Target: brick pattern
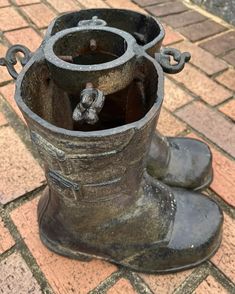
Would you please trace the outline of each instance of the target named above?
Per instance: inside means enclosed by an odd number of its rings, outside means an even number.
[[[232,219],[226,214],[224,214],[224,218],[223,235],[222,243],[218,251],[214,257],[212,258],[212,262],[223,272],[229,277],[231,281],[235,282],[235,252],[234,248],[235,240],[235,223],[234,219]]]
[[[204,265],[209,274],[199,285],[195,283],[197,276],[192,270],[166,275],[156,275],[138,274],[142,285],[141,291],[134,287],[125,274],[118,280],[108,286],[106,293],[162,293],[173,294],[183,282],[185,293],[228,293],[225,286],[231,281],[235,282],[234,218],[235,192],[234,184],[235,180],[235,136],[234,132],[235,106],[234,94],[235,90],[235,30],[222,25],[190,8],[179,0],[70,0],[66,1],[54,0],[0,0],[0,57],[5,56],[8,45],[18,43],[26,45],[34,52],[42,41],[41,36],[50,21],[59,13],[82,8],[108,7],[130,9],[143,13],[150,13],[164,23],[166,34],[162,45],[178,48],[182,51],[189,51],[193,56],[181,74],[169,76],[165,80],[165,97],[157,129],[165,135],[173,136],[190,132],[189,136],[196,137],[194,130],[202,135],[204,140],[210,145],[213,155],[214,180],[210,189],[223,200],[226,211],[231,211],[230,215],[225,214],[224,234],[221,248],[212,259],[213,264],[224,274],[223,283],[214,276],[210,275],[210,269]],[[6,294],[37,293],[48,293],[40,289],[41,281],[37,281],[30,270],[37,265],[55,294],[89,293],[119,269],[115,266],[97,259],[87,263],[68,259],[48,251],[39,239],[36,212],[38,198],[31,200],[31,191],[45,183],[44,175],[39,165],[15,132],[9,125],[11,124],[10,116],[6,118],[0,108],[0,204],[4,205],[17,200],[17,207],[9,214],[37,264],[29,267],[18,252],[12,254],[16,249],[22,250],[18,243],[13,240],[11,232],[12,227],[6,228],[4,221],[0,217],[0,254],[2,258],[0,264],[0,292]],[[4,99],[9,105],[9,111],[14,112],[25,122],[14,100],[14,85],[5,68],[0,67],[0,100]],[[29,193],[29,199],[22,205],[19,197]],[[1,208],[0,212],[9,215],[8,209]],[[21,67],[18,63],[16,67],[19,72]]]
[[[110,289],[105,293],[110,294],[123,294],[121,293],[130,294],[137,294],[139,293],[135,291],[132,286],[127,280],[122,278]]]
[[[0,263],[0,273],[1,271],[0,280],[0,293],[9,294],[23,294],[28,293],[39,294],[43,294],[39,286],[28,267],[25,262],[22,258],[19,253],[14,253],[8,257]]]
[[[76,293],[77,289],[80,289],[81,293],[87,293],[98,285],[102,281],[116,271],[116,267],[112,264],[95,259],[89,262],[82,262],[63,257],[49,251],[41,242],[39,238],[37,219],[37,207],[38,199],[28,202],[12,212],[11,216],[13,220],[24,240],[50,284],[55,294],[59,294]]]
[[[16,134],[13,129],[9,127],[5,127],[0,129],[0,176],[1,180],[0,191],[0,203],[5,204],[33,190],[41,185],[45,182],[43,171],[39,165],[29,152]]]
[[[204,293],[211,294],[219,293],[222,294],[228,294],[228,291],[220,284],[211,276],[208,276],[197,288],[194,293],[195,294],[206,294]]]
[[[197,96],[198,96],[206,102],[213,106],[214,106],[224,101],[232,96],[232,93],[223,87],[218,84],[208,77],[190,65],[187,65],[183,71],[178,74],[173,76],[173,77],[177,82],[182,83],[185,87],[191,91]]]
[[[1,254],[11,248],[15,243],[11,235],[5,225],[2,219],[0,217],[0,254]]]
[[[227,29],[223,26],[211,20],[206,20],[206,21],[190,25],[179,29],[180,32],[186,37],[190,40],[194,42],[201,40],[221,32],[226,30]]]
[[[191,57],[190,62],[191,63],[203,71],[208,75],[211,76],[220,72],[223,71],[228,68],[228,66],[225,62],[220,59],[213,56],[213,55],[194,44],[190,42],[186,41],[177,44],[176,43],[174,47],[182,51],[182,52],[187,51],[191,53]]]
[[[225,119],[220,113],[215,110],[213,110],[200,102],[196,101],[184,107],[177,111],[176,110],[176,115],[178,116],[195,129],[197,130],[213,142],[232,156],[235,157],[235,125]]]

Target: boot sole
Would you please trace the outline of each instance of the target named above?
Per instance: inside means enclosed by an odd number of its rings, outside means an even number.
[[[188,264],[184,266],[181,266],[168,269],[162,269],[151,271],[142,270],[129,265],[126,265],[122,263],[106,257],[103,257],[78,251],[71,250],[59,245],[45,237],[41,231],[40,234],[40,238],[43,244],[52,251],[60,255],[62,255],[66,257],[78,260],[84,262],[89,262],[95,259],[103,260],[114,264],[120,266],[124,267],[127,269],[132,270],[136,272],[148,273],[149,274],[172,273],[189,269],[199,265],[211,258],[216,252],[220,246],[221,244],[222,238],[222,234],[221,232],[217,242],[217,243],[214,249],[205,257],[198,261],[194,263]]]

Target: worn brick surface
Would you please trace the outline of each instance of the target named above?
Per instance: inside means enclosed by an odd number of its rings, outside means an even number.
[[[15,253],[0,262],[0,273],[1,271],[0,280],[0,293],[7,294],[40,294],[42,293],[39,286],[37,282],[33,276],[25,262],[22,258],[19,253]]]
[[[174,79],[179,82],[183,84],[187,88],[194,93],[199,96],[205,101],[211,105],[216,105],[224,101],[233,95],[232,94],[232,93],[223,87],[219,85],[208,77],[193,67],[191,65],[187,64],[184,69],[183,71],[178,74],[173,76]]]
[[[228,88],[234,91],[235,91],[235,70],[233,69],[231,69],[227,71],[218,76],[216,79],[218,81],[222,84],[226,86]]]
[[[174,46],[179,49],[183,52],[183,51],[187,51],[191,53],[191,57],[190,62],[201,69],[202,70],[207,74],[210,75],[216,74],[228,68],[228,65],[220,59],[215,57],[210,53],[201,48],[194,44],[188,41],[184,41],[179,43]]]
[[[223,59],[233,66],[234,68],[235,66],[235,50],[234,50],[230,52],[224,56],[223,55]]]
[[[169,25],[174,28],[177,28],[184,27],[184,26],[192,24],[205,20],[206,18],[205,16],[195,11],[190,10],[179,14],[170,15],[161,18],[161,21],[168,24]]]
[[[219,195],[229,204],[235,207],[235,185],[234,187],[235,179],[235,162],[230,160],[219,152],[212,148],[213,156],[213,161],[214,179],[211,185],[212,190],[213,190]]]
[[[2,219],[0,217],[0,254],[1,254],[11,248],[15,243],[10,233],[7,228],[6,228],[4,223]],[[0,288],[1,290],[1,285]]]
[[[222,243],[218,251],[214,257],[212,258],[212,262],[235,283],[235,245],[234,247],[235,241],[235,220],[231,219],[228,215],[224,213],[224,217],[223,234]]]
[[[0,7],[9,6],[10,4],[8,0],[0,0]]]
[[[123,0],[106,0],[106,3],[109,5],[113,8],[117,8],[122,9],[124,6],[126,10],[127,9],[128,9],[136,11],[142,13],[146,13],[144,9],[141,8],[137,5],[129,1]]]
[[[226,202],[230,205],[235,207],[235,189],[234,185],[235,179],[235,162],[231,160],[220,152],[219,152],[214,148],[210,145],[209,146],[212,152],[213,158],[212,165],[213,163],[213,180],[211,184],[210,188],[215,192]],[[186,136],[188,137],[198,139],[202,141],[205,141],[200,137],[198,136],[193,133],[191,133]]]
[[[179,13],[184,11],[188,10],[188,7],[186,6],[181,2],[171,2],[169,3],[168,3],[160,5],[154,5],[150,7],[146,7],[146,10],[150,13],[158,17],[165,16],[167,15]]]
[[[200,46],[213,54],[217,56],[218,55],[224,54],[228,51],[234,49],[235,49],[235,31],[231,31],[223,34],[212,39],[201,43]]]
[[[176,110],[176,115],[181,118],[195,129],[196,129],[201,133],[205,135],[206,137],[219,146],[227,152],[232,156],[235,156],[235,125],[227,120],[217,111],[208,107],[201,102],[195,101],[177,111]]]
[[[42,3],[38,4],[35,4],[26,6],[22,6],[22,8],[21,8],[30,19],[36,24],[38,28],[42,28],[47,27],[50,22],[51,22],[54,17],[55,19],[56,14],[44,4]]]
[[[4,34],[5,36],[12,45],[17,44],[23,44],[27,47],[32,51],[36,51],[36,50],[39,46],[42,40],[42,37],[31,28],[24,28],[26,29],[14,30],[16,31],[7,32]]]
[[[19,5],[26,5],[35,3],[39,3],[41,1],[39,0],[15,0],[16,4]]]
[[[14,99],[15,88],[15,84],[13,82],[2,87],[0,87],[0,92],[10,105],[17,114],[22,120],[24,123],[25,121],[22,114],[19,109]]]
[[[137,293],[134,289],[130,283],[130,282],[123,278],[121,278],[114,286],[107,291],[107,294],[124,294],[122,293],[129,294],[137,294]]]
[[[192,101],[193,97],[180,88],[180,87],[173,82],[167,78],[165,80],[165,90],[164,105],[167,109],[171,111],[175,111],[178,108],[186,104],[191,101]]]
[[[36,188],[40,186],[44,181],[44,175],[42,170],[38,164],[24,145],[11,127],[5,127],[0,129],[0,176],[1,180],[0,191],[0,203],[4,204],[23,195],[27,192],[31,191]]]
[[[157,129],[162,133],[167,136],[175,136],[180,133],[187,129],[185,124],[181,122],[171,114],[165,110],[163,109],[162,108],[161,112],[157,126]]]
[[[84,8],[109,8],[109,7],[104,1],[100,0],[79,0],[78,2],[83,5]]]
[[[229,293],[223,286],[210,275],[197,287],[197,289],[192,293],[197,294],[213,294],[217,293],[224,294],[229,294]]]
[[[27,22],[26,22],[20,14],[12,7],[7,7],[5,8],[0,8],[0,30],[2,31],[6,31],[19,28],[28,26]]]
[[[97,286],[101,282],[113,273],[117,269],[114,265],[95,259],[89,262],[82,262],[63,257],[53,253],[46,248],[41,242],[39,238],[37,220],[37,214],[36,210],[38,199],[34,199],[33,201],[28,202],[15,210],[11,214],[12,218],[29,249],[32,253],[51,286],[55,294],[74,294],[79,288],[79,294],[85,294]]]
[[[7,121],[3,113],[1,111],[0,114],[0,126],[6,125],[7,123]]]
[[[186,270],[188,271],[184,271],[173,274],[159,275],[150,275],[142,274],[140,275],[143,279],[148,285],[153,292],[154,293],[168,294],[172,294],[176,288],[178,288],[183,281],[191,274],[192,270]]]
[[[81,8],[78,3],[78,2],[71,0],[62,1],[60,0],[47,0],[47,2],[51,4],[57,11],[61,13],[63,12],[75,10],[79,10]]]
[[[134,2],[143,7],[156,4],[161,4],[167,2],[172,2],[177,0],[135,0],[132,2]]]
[[[186,37],[193,42],[198,41],[203,39],[221,32],[226,30],[226,27],[223,26],[211,20],[206,20],[206,21],[190,25],[179,29],[180,32]]]
[[[166,46],[168,46],[169,45],[180,41],[183,40],[183,36],[169,27],[168,26],[164,26],[165,32],[165,37],[163,41],[163,45]]]
[[[235,121],[235,99],[233,99],[224,104],[220,107],[219,108],[220,112],[221,111],[233,120]]]

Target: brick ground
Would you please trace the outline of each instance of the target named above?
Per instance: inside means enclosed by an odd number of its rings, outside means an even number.
[[[44,176],[39,164],[25,144],[26,131],[23,118],[13,98],[14,84],[4,68],[0,68],[0,111],[0,270],[0,293],[7,294],[45,293],[66,294],[104,293],[149,294],[194,293],[198,294],[235,293],[235,250],[234,246],[235,240],[235,130],[234,126],[235,114],[235,29],[220,23],[212,17],[205,15],[179,0],[71,0],[67,1],[57,0],[0,0],[0,57],[5,55],[7,48],[10,44],[23,43],[33,51],[40,45],[45,28],[58,13],[83,8],[102,7],[127,8],[157,16],[163,22],[166,32],[163,44],[193,53],[190,62],[181,74],[169,76],[165,79],[165,98],[159,122],[159,130],[166,135],[184,135],[200,138],[210,145],[213,155],[214,180],[207,194],[219,201],[225,213],[224,233],[222,244],[217,254],[208,262],[196,269],[181,272],[176,274],[160,275],[134,274],[102,261],[96,260],[87,263],[68,259],[52,253],[43,246],[39,238],[36,216],[37,201],[43,192]],[[14,121],[14,113],[22,119]]]

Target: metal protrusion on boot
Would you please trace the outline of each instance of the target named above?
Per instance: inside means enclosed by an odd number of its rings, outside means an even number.
[[[77,26],[104,26],[108,24],[104,21],[105,20],[100,19],[99,20],[97,16],[93,16],[92,19],[86,20],[82,20],[78,22]]]
[[[95,39],[91,39],[90,42],[90,49],[91,51],[95,51],[97,48],[97,44]]]
[[[73,116],[72,116],[74,121],[85,122],[89,124],[94,124],[99,121],[98,114],[102,108],[104,103],[105,97],[102,91],[99,90],[93,87],[92,83],[87,83],[85,88],[81,93],[80,97],[80,101],[75,108],[73,112]]]

